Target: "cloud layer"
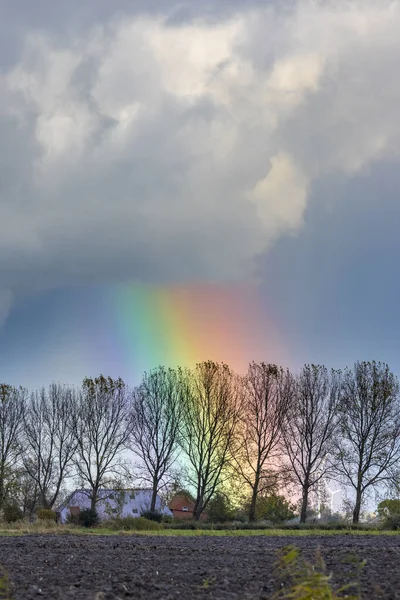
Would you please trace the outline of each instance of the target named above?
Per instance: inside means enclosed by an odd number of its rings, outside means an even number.
[[[400,2],[355,2],[351,3],[329,2],[298,2],[285,11],[274,6],[244,9],[209,19],[171,20],[166,12],[117,15],[66,38],[31,29],[18,62],[3,69],[0,78],[0,320],[5,318],[14,292],[92,281],[115,282],[128,280],[163,282],[221,281],[250,278],[254,273],[255,259],[270,248],[281,235],[298,231],[304,220],[312,183],[335,172],[350,177],[373,161],[398,158],[400,137],[400,82],[395,75],[400,58]]]

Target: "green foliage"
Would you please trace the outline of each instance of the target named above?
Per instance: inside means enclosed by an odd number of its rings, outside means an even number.
[[[0,567],[0,599],[7,600],[11,600],[11,588],[9,580],[8,574],[3,567]]]
[[[161,523],[163,520],[163,516],[160,512],[156,511],[152,511],[148,510],[149,511],[142,511],[141,516],[151,521],[156,521],[154,522]]]
[[[400,499],[386,499],[379,503],[377,509],[378,515],[383,518],[396,515],[400,515]]]
[[[3,520],[8,523],[12,523],[23,519],[23,513],[19,506],[10,502],[3,507]]]
[[[351,524],[339,521],[329,522],[308,523],[304,524],[296,522],[294,523],[286,523],[274,525],[269,522],[262,521],[253,523],[236,521],[223,523],[215,523],[198,521],[186,519],[180,520],[175,520],[171,523],[165,525],[166,529],[175,530],[207,530],[224,531],[247,530],[260,530],[301,531],[320,531],[342,531],[346,532],[357,531],[375,531],[376,527],[369,526],[364,524]]]
[[[295,518],[295,505],[289,502],[284,496],[274,493],[267,496],[258,498],[256,508],[256,516],[258,520],[268,520],[275,524]]]
[[[163,514],[162,517],[162,523],[169,524],[173,523],[174,521],[174,520],[173,516]]]
[[[358,587],[358,583],[351,583],[335,590],[332,584],[332,574],[327,574],[325,565],[321,553],[317,550],[315,564],[310,563],[302,558],[299,549],[293,546],[288,546],[280,551],[280,557],[276,569],[277,578],[280,584],[280,588],[274,596],[274,600],[338,600],[345,597],[349,600],[357,600],[361,595],[356,591],[354,595],[349,594],[349,589]],[[364,567],[364,563],[360,563],[360,568]]]
[[[400,499],[385,499],[384,501],[380,502],[377,508],[378,515],[383,519],[383,528],[391,530],[396,530],[400,529]]]
[[[157,523],[156,521],[150,520],[142,516],[138,517],[129,516],[129,517],[111,519],[103,522],[101,525],[101,528],[109,529],[115,531],[129,531],[133,530],[140,531],[158,531],[164,529],[164,525],[161,523]]]
[[[40,509],[37,514],[38,519],[41,520],[52,521],[56,521],[56,512],[52,510],[48,509]]]
[[[233,520],[235,512],[228,498],[225,494],[218,492],[212,498],[209,503],[207,507],[207,512],[210,522],[217,523],[225,523]]]
[[[385,520],[383,524],[384,529],[395,530],[400,530],[400,514],[394,514],[392,515],[388,515]]]
[[[96,509],[93,510],[89,508],[88,509],[84,509],[80,511],[77,521],[79,525],[87,528],[94,527],[99,524],[99,517]]]

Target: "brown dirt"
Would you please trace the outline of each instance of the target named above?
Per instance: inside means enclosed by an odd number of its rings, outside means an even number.
[[[278,549],[293,543],[300,548],[305,557],[313,559],[316,549],[320,547],[328,569],[333,572],[333,583],[342,584],[356,579],[357,564],[366,558],[367,562],[361,574],[362,598],[400,599],[400,536],[361,536],[349,535],[318,537],[187,537],[123,536],[30,535],[18,537],[0,537],[0,563],[7,571],[11,580],[12,596],[15,600],[46,599],[69,599],[114,600],[128,598],[152,600],[185,599],[241,600],[270,598],[279,585],[274,570]]]

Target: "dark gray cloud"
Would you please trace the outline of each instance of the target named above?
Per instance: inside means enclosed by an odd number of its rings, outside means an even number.
[[[83,282],[157,281],[221,281],[253,277],[255,258],[270,250],[281,236],[301,230],[315,181],[342,176],[349,180],[377,161],[398,160],[400,132],[396,117],[400,98],[400,86],[394,75],[399,58],[400,3],[368,3],[300,2],[281,5],[252,2],[114,2],[9,2],[1,26],[7,29],[0,76],[0,268],[1,277],[0,319],[4,318],[15,294]]]
[[[375,163],[365,172],[352,178],[333,176],[316,182],[312,187],[305,225],[296,237],[282,237],[260,266],[264,281],[264,293],[269,299],[270,310],[289,348],[293,348],[295,361],[299,364],[303,361],[325,362],[335,367],[342,367],[356,360],[385,360],[398,371],[398,357],[400,349],[400,324],[399,315],[400,283],[398,261],[400,246],[398,227],[400,216],[400,205],[398,198],[400,179],[397,163]]]

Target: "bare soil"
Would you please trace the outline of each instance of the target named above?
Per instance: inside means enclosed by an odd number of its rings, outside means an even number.
[[[130,535],[126,536],[27,535],[19,537],[0,537],[0,563],[8,572],[11,584],[11,598],[16,600],[45,599],[69,599],[114,600],[128,598],[152,600],[185,599],[241,600],[270,598],[280,584],[275,568],[278,550],[290,544],[297,546],[306,558],[313,559],[318,546],[336,585],[357,580],[358,565],[363,559],[368,560],[360,575],[362,598],[400,599],[400,536],[362,536],[348,535],[296,537],[165,537]]]

